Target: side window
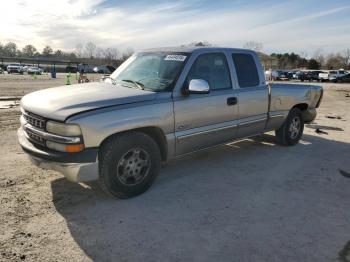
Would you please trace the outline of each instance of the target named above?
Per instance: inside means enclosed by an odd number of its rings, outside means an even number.
[[[253,56],[249,54],[242,54],[234,53],[236,54],[232,54],[232,56],[235,67],[237,74],[238,81],[241,88],[252,87],[259,85],[259,77],[256,65]]]
[[[231,83],[230,74],[225,55],[220,53],[212,53],[210,54],[203,54],[197,57],[196,61],[194,62],[186,79],[186,83],[188,83],[193,79],[201,79],[206,80],[209,84],[210,90],[231,89]]]

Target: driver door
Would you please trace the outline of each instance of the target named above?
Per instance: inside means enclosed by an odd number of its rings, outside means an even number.
[[[226,56],[224,53],[206,53],[200,55],[196,58],[189,71],[184,84],[188,85],[189,81],[193,79],[199,79],[206,80],[209,84],[210,92],[207,94],[190,94],[187,96],[180,96],[174,99],[175,128],[176,146],[176,155],[184,154],[223,143],[232,139],[236,136],[237,130],[238,109],[237,102],[237,95],[233,88]]]

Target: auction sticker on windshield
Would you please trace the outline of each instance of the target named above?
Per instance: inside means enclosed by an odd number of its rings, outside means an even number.
[[[164,60],[180,61],[182,62],[185,61],[185,60],[187,56],[181,55],[167,55]]]

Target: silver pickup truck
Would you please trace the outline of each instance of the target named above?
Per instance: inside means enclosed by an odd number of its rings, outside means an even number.
[[[256,53],[249,50],[225,48],[167,48],[148,50],[134,54],[107,78],[99,82],[52,88],[31,93],[21,99],[21,126],[18,131],[19,143],[35,165],[60,172],[72,181],[79,182],[93,180],[98,180],[103,190],[119,198],[127,198],[141,194],[149,188],[157,176],[162,162],[193,152],[247,137],[274,130],[279,142],[284,145],[292,145],[297,144],[303,133],[304,123],[313,121],[316,116],[316,109],[320,104],[324,91],[318,86],[283,84],[266,84],[262,66]]]

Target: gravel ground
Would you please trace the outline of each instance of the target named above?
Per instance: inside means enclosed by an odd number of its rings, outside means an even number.
[[[350,90],[350,85],[324,84],[325,94],[316,122],[307,126],[302,141],[294,147],[283,147],[275,144],[273,133],[266,134],[189,156],[163,165],[161,174],[151,189],[141,196],[127,200],[115,200],[103,194],[95,184],[74,184],[69,182],[58,173],[39,169],[31,165],[17,143],[16,136],[19,114],[18,107],[0,110],[0,204],[0,261],[160,261],[343,261],[350,261],[350,211],[349,207],[350,191],[350,97],[345,96]],[[19,95],[27,92],[30,88],[7,91],[3,89],[4,83],[0,80],[1,95]],[[318,127],[323,133],[316,133]]]
[[[36,79],[34,79],[33,76],[25,74],[24,75],[14,74],[0,74],[0,97],[5,96],[11,96],[20,97],[31,92],[46,88],[60,86],[66,84],[67,74],[63,73],[57,73],[56,79],[51,79],[50,74],[46,74],[38,75]],[[90,81],[99,81],[102,75],[98,74],[86,74]],[[76,84],[77,82],[76,74],[71,74],[70,80],[71,84]]]

